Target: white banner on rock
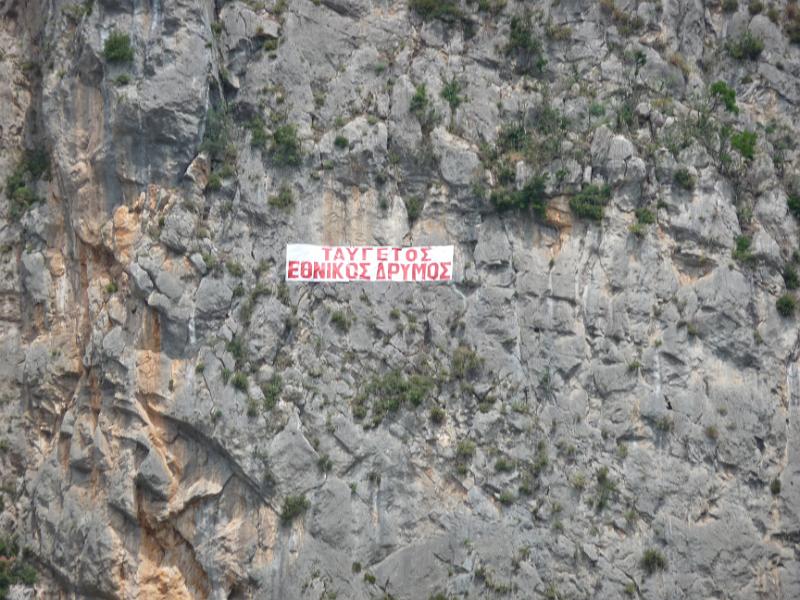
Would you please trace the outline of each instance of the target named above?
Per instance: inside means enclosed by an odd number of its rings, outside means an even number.
[[[365,281],[418,282],[451,281],[453,269],[453,246],[389,247],[354,246],[320,246],[304,244],[288,244],[286,252],[286,281],[351,282]]]

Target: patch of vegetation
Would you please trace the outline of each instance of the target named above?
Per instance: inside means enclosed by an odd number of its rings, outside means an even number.
[[[255,116],[246,124],[246,128],[251,132],[251,146],[260,149],[266,149],[269,138],[266,131],[266,125],[263,119],[259,116]]]
[[[641,225],[649,225],[655,223],[655,215],[650,209],[646,208],[640,208],[635,210],[635,214],[637,219],[637,223]]]
[[[248,386],[248,377],[244,372],[238,371],[234,373],[231,379],[231,383],[234,388],[238,390],[246,393]]]
[[[124,73],[117,76],[114,80],[114,84],[119,87],[121,87],[129,84],[131,80],[130,75]]]
[[[131,63],[134,59],[134,52],[129,34],[114,30],[109,35],[104,44],[103,51],[103,55],[106,61],[110,63]]]
[[[644,27],[644,20],[636,14],[630,14],[616,6],[614,0],[600,0],[600,8],[603,13],[610,16],[612,20],[616,25],[621,35],[626,36],[636,33]]]
[[[750,0],[748,6],[748,10],[751,15],[756,15],[762,12],[764,6],[761,0]]]
[[[399,370],[393,370],[381,376],[374,377],[353,400],[353,414],[356,419],[364,419],[367,415],[368,403],[371,399],[372,419],[372,426],[377,426],[387,414],[395,412],[405,405],[419,406],[429,397],[435,386],[433,379],[428,376],[420,374],[413,374],[408,376]]]
[[[674,172],[674,179],[675,183],[685,190],[692,191],[695,187],[696,182],[694,177],[687,168],[681,167]]]
[[[411,196],[405,199],[405,205],[409,222],[413,224],[420,217],[424,204],[423,199],[418,196]]]
[[[784,269],[783,274],[784,281],[787,289],[790,290],[794,290],[800,287],[800,278],[795,268],[791,265],[787,265]]]
[[[208,111],[203,141],[200,146],[200,150],[207,153],[212,163],[222,163],[224,168],[228,167],[232,173],[232,164],[236,156],[236,150],[232,140],[232,122],[228,113],[223,109],[212,109]],[[224,177],[223,172],[216,173],[221,181]],[[209,180],[209,188],[211,185],[211,180]]]
[[[290,495],[284,498],[280,515],[281,522],[285,525],[289,525],[298,517],[307,511],[310,506],[310,503],[304,495]]]
[[[524,14],[511,17],[509,39],[504,49],[505,54],[512,57],[515,62],[515,69],[518,73],[537,76],[542,74],[547,62],[544,56],[542,43],[535,35],[530,12],[526,10]]]
[[[794,216],[796,219],[800,220],[800,194],[790,193],[787,198],[787,206],[789,210]]]
[[[513,504],[515,497],[513,492],[509,490],[505,490],[499,495],[498,499],[500,503],[507,506]]]
[[[591,184],[586,187],[580,192],[576,194],[570,199],[569,204],[572,211],[576,216],[596,221],[601,221],[604,214],[604,208],[608,203],[611,197],[611,188],[607,185],[601,185]]]
[[[476,377],[479,373],[482,367],[484,361],[474,350],[465,345],[459,345],[454,351],[451,360],[451,374],[454,379],[464,380]]]
[[[269,152],[272,161],[278,166],[297,166],[301,164],[302,158],[302,151],[300,142],[297,136],[297,131],[295,126],[291,124],[284,124],[277,127],[273,133],[271,146]]]
[[[779,479],[775,478],[770,484],[770,491],[773,495],[778,496],[781,492],[781,483]]]
[[[9,215],[15,222],[34,204],[41,200],[32,189],[33,183],[38,180],[49,177],[50,164],[48,155],[44,150],[38,149],[25,152],[15,168],[7,178],[5,188],[6,195],[10,201]]]
[[[462,11],[457,0],[409,0],[408,7],[425,20],[439,19],[445,21],[451,22],[461,19],[463,15]]]
[[[545,194],[546,183],[548,175],[542,174],[531,178],[521,190],[508,189],[504,188],[493,190],[490,196],[490,200],[498,211],[502,211],[512,209],[530,209],[536,217],[542,220],[546,219],[547,198]]]
[[[617,488],[616,484],[611,479],[609,475],[609,471],[607,467],[603,466],[598,469],[596,473],[596,488],[595,509],[599,512],[606,508],[612,497],[616,494]]]
[[[438,406],[435,406],[430,409],[429,417],[432,422],[437,425],[440,425],[444,423],[446,419],[446,412],[443,408]]]
[[[16,538],[0,537],[0,598],[6,598],[10,587],[17,584],[21,584],[27,586],[31,586],[35,584],[37,580],[37,573],[33,566],[28,562],[29,555],[26,550],[21,551]]]
[[[458,107],[464,100],[461,94],[462,87],[458,80],[454,76],[450,81],[446,82],[441,91],[441,95],[448,103],[453,113],[454,113]]]
[[[732,252],[732,257],[739,262],[749,263],[754,261],[755,259],[751,249],[752,242],[751,238],[745,235],[741,235],[736,237],[734,248]]]
[[[232,276],[237,277],[242,277],[244,274],[244,269],[242,265],[236,261],[232,260],[226,261],[226,267],[228,271]]]
[[[340,310],[335,310],[331,315],[331,323],[339,332],[345,333],[349,331],[351,324],[350,320],[344,311]]]
[[[426,84],[422,83],[415,87],[415,92],[410,101],[409,110],[417,119],[421,127],[424,134],[428,134],[433,128],[437,120],[437,116],[434,108],[430,105],[430,101],[428,97]]]
[[[280,395],[283,389],[283,382],[281,376],[277,374],[273,374],[268,381],[260,386],[264,398],[263,402],[265,410],[272,410],[280,398]]]
[[[735,40],[730,41],[727,46],[728,52],[731,57],[738,60],[757,60],[761,54],[764,48],[764,44],[762,40],[753,34],[748,30],[743,33]]]
[[[754,158],[757,139],[757,135],[755,132],[747,131],[741,131],[730,136],[731,147],[741,154],[745,159],[750,160]]]
[[[776,302],[776,308],[783,317],[790,317],[794,314],[796,307],[796,299],[789,293],[781,295]]]
[[[796,3],[791,2],[786,5],[785,14],[786,20],[784,25],[784,29],[789,39],[793,43],[800,43],[800,6]]]
[[[292,190],[289,185],[283,184],[280,188],[277,194],[269,197],[268,203],[271,207],[283,210],[287,210],[293,206],[294,202]]]
[[[344,149],[348,148],[349,144],[349,140],[345,136],[341,135],[337,135],[334,140],[334,146],[339,149]]]
[[[732,13],[738,11],[738,0],[722,0],[722,10],[727,13]]]
[[[667,562],[665,556],[657,549],[651,548],[644,551],[640,564],[643,569],[648,575],[652,575],[656,572],[665,570],[667,567]]]

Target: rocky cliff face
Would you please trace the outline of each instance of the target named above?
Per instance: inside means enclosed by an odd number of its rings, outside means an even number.
[[[0,594],[18,598],[548,598],[799,598],[800,586],[800,383],[795,295],[798,284],[798,106],[800,95],[800,12],[796,4],[724,1],[582,2],[323,0],[232,1],[191,0],[0,1],[0,269],[0,474]],[[451,285],[282,283],[285,243],[456,245],[456,281]]]

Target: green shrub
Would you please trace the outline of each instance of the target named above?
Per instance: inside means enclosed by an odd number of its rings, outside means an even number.
[[[331,315],[331,324],[338,330],[343,333],[349,331],[351,323],[345,312],[339,310],[335,310]]]
[[[286,210],[292,207],[294,202],[292,191],[288,184],[283,184],[280,188],[278,194],[269,197],[268,203],[271,207]]]
[[[736,104],[736,90],[735,90],[723,81],[714,81],[709,89],[710,94],[714,101],[721,100],[727,111],[735,114],[739,114],[739,108]]]
[[[740,60],[754,60],[758,59],[764,48],[764,44],[762,40],[754,35],[748,30],[737,39],[728,43],[728,51],[731,57]]]
[[[797,3],[791,2],[786,5],[785,13],[786,19],[784,28],[791,43],[800,43],[800,7],[798,7]]]
[[[515,498],[514,493],[509,490],[504,490],[498,497],[499,502],[504,505],[510,505],[514,502]]]
[[[301,164],[302,158],[302,151],[300,142],[297,136],[296,126],[290,124],[285,124],[276,128],[273,134],[273,141],[269,153],[274,163],[279,166],[297,166]]]
[[[453,21],[458,20],[463,16],[457,0],[409,0],[409,8],[415,12],[425,20],[440,19],[446,21]]]
[[[334,145],[336,148],[343,149],[347,148],[349,145],[349,140],[345,136],[341,135],[337,135],[334,140]]]
[[[609,478],[609,471],[607,467],[603,466],[598,469],[596,473],[596,478],[597,482],[596,487],[596,492],[595,507],[598,512],[606,508],[610,500],[617,490],[616,484]]]
[[[446,82],[441,91],[441,95],[448,103],[452,112],[455,112],[458,107],[465,99],[460,95],[461,89],[461,85],[454,76],[449,82]]]
[[[237,277],[242,277],[244,274],[244,269],[241,264],[234,260],[230,260],[226,262],[226,267],[228,271],[232,276]]]
[[[776,308],[781,315],[785,317],[789,317],[793,315],[795,311],[796,307],[796,301],[794,297],[790,294],[784,294],[780,296],[776,302]]]
[[[524,149],[528,138],[524,125],[521,123],[507,123],[502,126],[497,139],[497,147],[500,152],[520,151]]]
[[[655,224],[655,215],[650,209],[646,208],[638,208],[635,212],[637,219],[637,223],[643,225]]]
[[[265,127],[266,125],[264,121],[260,116],[255,116],[247,123],[246,128],[251,132],[251,146],[262,150],[266,148],[269,137],[268,136]]]
[[[422,131],[426,134],[430,132],[438,120],[435,110],[430,105],[430,101],[428,97],[426,84],[422,83],[415,88],[415,92],[411,99],[409,110],[417,119],[420,124]]]
[[[229,163],[235,158],[236,154],[235,147],[232,142],[231,137],[232,124],[229,114],[223,109],[212,109],[207,113],[206,126],[203,140],[200,146],[200,150],[207,153],[211,161]],[[224,177],[220,172],[220,179]]]
[[[759,0],[750,0],[748,5],[748,9],[751,15],[756,15],[760,13],[764,9],[763,3]]]
[[[645,551],[641,560],[641,566],[648,575],[652,575],[657,571],[661,571],[666,569],[667,565],[666,559],[659,550],[651,548],[646,550]]]
[[[509,473],[513,471],[514,467],[514,463],[502,457],[497,459],[495,463],[495,471],[502,473]]]
[[[738,9],[738,0],[722,0],[722,7],[723,11],[729,13],[736,12]]]
[[[745,235],[737,236],[732,254],[733,258],[741,262],[751,262],[755,259],[751,251],[751,246],[752,242],[751,238]]]
[[[399,370],[394,370],[381,376],[373,378],[356,397],[353,402],[353,411],[354,417],[360,419],[366,417],[367,411],[367,401],[372,399],[372,425],[378,425],[388,413],[396,412],[404,405],[420,406],[435,387],[434,382],[430,377],[418,374],[407,376]]]
[[[545,219],[546,215],[547,201],[545,190],[547,174],[532,177],[521,190],[511,190],[503,189],[493,191],[490,197],[491,202],[500,211],[511,209],[530,209],[539,219]]]
[[[247,392],[248,384],[248,378],[246,374],[242,372],[238,371],[234,373],[231,379],[231,383],[235,389],[243,392]]]
[[[796,219],[800,220],[800,194],[789,194],[787,198],[787,205],[790,211]]]
[[[605,108],[603,104],[599,102],[593,102],[589,107],[589,115],[596,117],[600,117],[605,115]]]
[[[114,80],[115,86],[121,87],[129,84],[131,80],[130,75],[124,73],[117,76]]]
[[[526,11],[522,16],[517,15],[511,18],[509,39],[504,49],[505,54],[514,58],[516,71],[522,74],[541,75],[547,62],[543,54],[541,41],[535,35],[530,12]]]
[[[134,57],[134,53],[129,35],[115,30],[111,32],[104,44],[103,51],[103,55],[106,61],[110,63],[128,63],[133,61]]]
[[[424,204],[423,200],[418,196],[411,196],[405,200],[405,204],[409,222],[413,224],[418,219],[421,214]]]
[[[17,220],[34,204],[40,200],[31,187],[34,182],[48,176],[50,167],[48,154],[43,150],[26,151],[15,168],[7,178],[5,188],[6,195],[10,201],[9,210],[11,220]]]
[[[438,425],[443,424],[446,418],[446,413],[444,409],[438,406],[435,406],[430,409],[429,417],[432,422]]]
[[[780,494],[781,490],[781,484],[780,480],[776,478],[777,479],[773,479],[770,485],[770,490],[772,494],[776,496]]]
[[[574,214],[579,217],[597,221],[601,221],[604,214],[604,208],[608,203],[611,197],[611,188],[607,185],[600,186],[592,183],[570,199],[569,205]]]
[[[264,399],[263,401],[265,410],[272,410],[278,401],[283,388],[283,384],[281,376],[277,374],[273,374],[269,380],[260,386]]]
[[[285,525],[289,525],[298,517],[307,511],[310,506],[309,502],[304,495],[290,495],[284,498],[280,515],[281,522]]]
[[[475,443],[469,440],[461,440],[458,444],[456,448],[456,459],[463,461],[467,461],[471,460],[474,456],[476,451],[476,447]]]
[[[674,180],[679,186],[688,191],[694,190],[695,184],[695,178],[686,167],[681,167],[675,171],[674,176]]]
[[[477,376],[481,369],[483,364],[483,359],[473,350],[465,345],[460,345],[454,350],[451,362],[451,373],[454,379],[469,379]]]
[[[787,289],[789,290],[793,290],[797,289],[800,285],[800,278],[795,268],[791,265],[787,265],[784,269],[783,274],[784,281]]]
[[[757,139],[757,135],[755,132],[745,131],[741,131],[730,136],[731,146],[746,159],[751,160],[754,158]]]

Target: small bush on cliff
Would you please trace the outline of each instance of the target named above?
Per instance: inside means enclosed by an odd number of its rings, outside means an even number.
[[[747,131],[742,131],[731,135],[730,139],[732,148],[741,154],[744,159],[751,160],[754,158],[757,139],[757,135],[755,132]]]
[[[789,317],[793,315],[795,311],[796,307],[796,300],[792,295],[788,294],[783,294],[776,302],[776,308],[781,315],[785,317]]]
[[[18,220],[32,205],[40,200],[32,188],[32,184],[36,181],[46,177],[49,172],[49,158],[44,150],[39,149],[26,152],[15,168],[6,180],[5,191],[10,203],[10,216],[12,220]]]
[[[541,42],[535,35],[530,12],[526,12],[522,15],[512,16],[509,39],[504,49],[505,54],[515,59],[515,69],[519,74],[541,75],[547,62],[544,56]]]
[[[462,18],[462,13],[457,0],[409,0],[409,8],[415,12],[425,20],[440,19],[446,21],[454,21]]]
[[[570,207],[574,214],[579,217],[597,221],[601,221],[604,214],[604,208],[608,203],[611,197],[611,188],[607,185],[600,186],[595,184],[591,184],[570,199]]]
[[[307,511],[310,506],[309,502],[304,495],[291,495],[284,498],[280,515],[281,521],[284,525],[289,525],[298,517]]]
[[[658,571],[666,570],[667,562],[665,557],[659,550],[650,548],[645,551],[641,560],[641,566],[649,576]]]
[[[104,44],[103,51],[103,55],[107,62],[112,63],[128,63],[133,61],[134,57],[134,53],[129,35],[115,30],[111,32]]]
[[[276,128],[273,134],[273,142],[270,149],[270,155],[274,163],[279,166],[296,166],[300,165],[302,158],[302,151],[300,142],[297,136],[297,131],[295,126],[291,124],[285,124]]]
[[[761,54],[764,48],[764,44],[762,40],[754,35],[749,31],[745,31],[739,38],[728,43],[728,51],[731,57],[740,60],[757,60]]]
[[[545,194],[545,187],[547,178],[547,174],[543,174],[530,179],[521,190],[498,189],[492,192],[490,199],[496,208],[501,211],[511,209],[530,209],[538,219],[544,219],[546,215],[547,201]]]
[[[712,98],[715,103],[721,101],[727,111],[736,114],[739,112],[736,102],[736,92],[723,81],[719,80],[712,84],[709,91]]]

